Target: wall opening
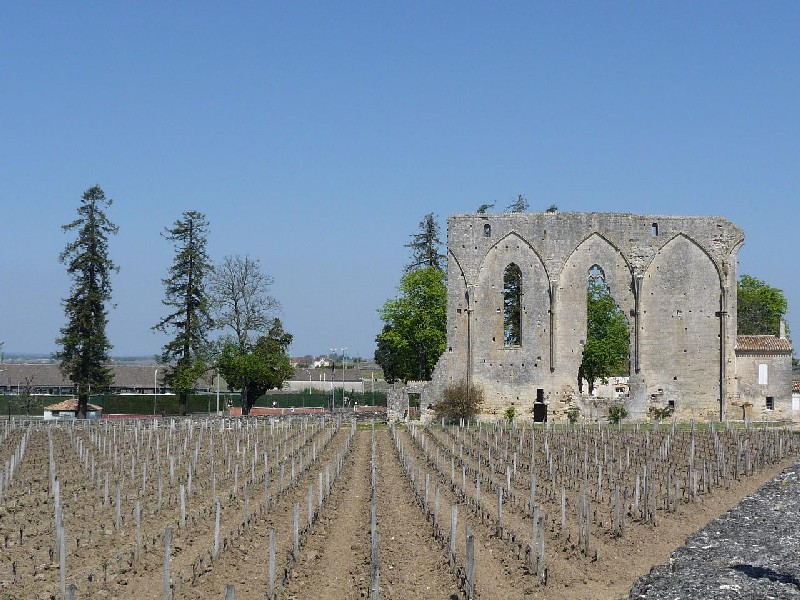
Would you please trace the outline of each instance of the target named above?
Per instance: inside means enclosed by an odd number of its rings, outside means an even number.
[[[656,223],[652,223],[651,228],[651,235],[654,237],[658,236],[658,224]]]
[[[536,423],[542,423],[547,421],[547,405],[543,402],[536,401],[533,405],[533,421]]]
[[[582,348],[582,360],[577,373],[579,393],[583,393],[584,381],[590,395],[594,395],[595,385],[598,381],[603,381],[613,376],[628,376],[630,371],[629,355],[630,341],[630,334],[628,321],[625,315],[611,295],[603,269],[595,263],[587,272],[587,308],[586,312],[587,336]]]
[[[520,268],[514,263],[510,263],[505,269],[503,279],[503,313],[504,343],[505,347],[522,346],[522,339],[521,306],[522,292],[522,276]]]
[[[770,396],[766,397],[766,410],[770,410],[770,411],[774,410],[774,397]]]
[[[486,237],[490,237],[491,235],[491,225],[489,224],[484,224],[483,231],[484,236]]]

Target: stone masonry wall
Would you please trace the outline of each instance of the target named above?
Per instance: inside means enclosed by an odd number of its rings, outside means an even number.
[[[577,373],[586,336],[586,298],[589,270],[596,266],[601,270],[610,292],[628,319],[630,335],[630,397],[625,401],[632,416],[644,418],[649,405],[673,403],[678,417],[710,417],[733,409],[737,252],[744,240],[744,232],[724,218],[593,213],[513,213],[505,214],[459,214],[448,218],[448,304],[447,347],[423,396],[423,405],[433,404],[446,384],[463,379],[484,386],[487,414],[498,415],[512,404],[522,416],[531,414],[537,394],[543,395],[549,419],[563,419],[568,408],[577,402]],[[512,347],[503,344],[503,272],[513,262],[522,271],[522,344]]]

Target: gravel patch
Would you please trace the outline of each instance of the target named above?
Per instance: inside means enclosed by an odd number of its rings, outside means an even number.
[[[738,505],[688,538],[684,546],[674,552],[667,563],[654,567],[649,574],[639,578],[630,591],[629,600],[742,599],[800,599],[800,461],[741,501]]]

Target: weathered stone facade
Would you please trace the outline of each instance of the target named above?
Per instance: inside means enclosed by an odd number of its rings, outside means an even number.
[[[724,218],[593,213],[512,213],[508,214],[459,214],[448,218],[448,304],[447,345],[423,398],[423,407],[432,406],[447,384],[463,379],[483,386],[486,396],[485,413],[497,415],[513,404],[518,414],[560,419],[578,402],[577,380],[587,328],[587,284],[590,270],[598,266],[614,300],[628,318],[630,345],[630,391],[625,403],[632,417],[644,418],[650,405],[674,405],[676,417],[718,418],[733,407],[736,328],[737,253],[744,241],[744,231]],[[504,272],[512,263],[518,266],[521,277],[520,344],[505,344],[503,304]]]
[[[736,353],[736,392],[735,403],[738,407],[738,414],[732,414],[730,418],[761,420],[794,420],[798,418],[798,411],[793,409],[792,398],[792,346],[788,339],[781,337],[760,335],[756,336],[737,336]]]

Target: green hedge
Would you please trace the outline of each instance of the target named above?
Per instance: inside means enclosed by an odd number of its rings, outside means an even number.
[[[331,393],[310,392],[306,391],[297,393],[270,393],[260,397],[254,404],[259,407],[271,407],[274,401],[279,408],[324,407],[329,408],[331,404]],[[386,392],[368,392],[362,393],[348,392],[343,395],[347,396],[350,407],[356,402],[361,406],[386,406]],[[337,407],[342,407],[342,390],[334,390],[334,400]]]
[[[154,398],[152,394],[108,395],[91,395],[90,403],[102,406],[104,414],[154,414]],[[322,407],[329,408],[331,403],[331,393],[269,393],[256,400],[255,406],[264,407],[271,407],[274,401],[279,408]],[[0,395],[0,416],[8,414],[10,404],[11,414],[16,416],[25,415],[42,416],[44,406],[64,401],[69,396],[51,396],[41,395],[31,396],[29,403],[24,396],[10,395]],[[216,394],[191,394],[187,400],[187,412],[192,413],[214,413],[217,408]],[[350,406],[355,402],[362,406],[367,405],[386,406],[386,394],[382,392],[368,393],[346,393]],[[158,394],[155,400],[155,415],[178,415],[178,396]],[[225,410],[229,399],[236,407],[240,406],[240,395],[236,393],[220,393],[220,410]],[[336,407],[342,407],[342,390],[334,390]]]
[[[178,395],[156,395],[155,408],[153,394],[142,394],[140,395],[112,395],[92,396],[91,403],[103,406],[103,414],[165,414],[169,415],[178,414]],[[204,413],[215,412],[217,408],[216,394],[190,394],[187,399],[187,413]],[[240,395],[231,393],[221,393],[219,403],[220,410],[225,410],[229,399],[238,404]]]

